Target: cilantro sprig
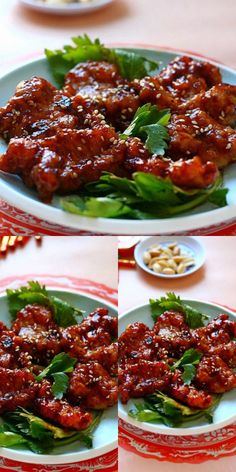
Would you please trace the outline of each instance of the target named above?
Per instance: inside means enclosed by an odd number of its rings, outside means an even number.
[[[182,368],[183,370],[182,379],[185,385],[190,385],[196,374],[196,367],[199,363],[202,357],[202,353],[193,348],[191,348],[184,352],[183,356],[173,364],[170,368],[173,372],[178,368]]]
[[[78,317],[83,317],[83,312],[79,309],[72,306],[64,300],[58,298],[50,294],[46,289],[44,285],[40,285],[38,281],[29,281],[26,286],[23,286],[15,290],[11,289],[7,289],[7,295],[9,311],[13,320],[15,319],[16,314],[28,304],[41,304],[47,306],[51,308],[53,312],[55,320],[59,326],[66,327],[78,323]]]
[[[84,191],[81,195],[70,195],[60,199],[61,207],[68,212],[88,217],[118,218],[138,220],[171,218],[179,214],[185,213],[207,202],[213,206],[224,206],[228,204],[226,198],[228,190],[222,187],[222,177],[220,176],[212,186],[206,189],[193,189],[190,191],[182,189],[174,185],[170,179],[163,179],[149,173],[137,172],[132,175],[132,179],[122,178],[110,173],[104,173],[98,181],[86,185]]]
[[[167,128],[171,115],[170,110],[168,109],[160,110],[154,105],[148,104],[144,105],[137,110],[131,123],[121,136],[120,135],[121,139],[126,139],[131,136],[135,136],[140,138],[145,144],[145,146],[151,154],[164,155],[168,145],[169,136]]]
[[[69,378],[67,374],[73,372],[74,367],[77,361],[77,359],[70,357],[67,353],[62,352],[53,357],[51,362],[36,378],[37,381],[41,381],[44,377],[53,378],[54,381],[52,387],[52,393],[56,399],[62,399],[68,388],[69,384]]]
[[[174,310],[183,313],[185,317],[186,323],[189,327],[193,329],[204,326],[205,322],[210,318],[205,314],[189,305],[184,303],[179,296],[172,292],[168,292],[165,297],[160,297],[160,299],[150,299],[149,301],[153,320],[156,321],[160,315],[166,311],[170,310]]]
[[[105,61],[116,64],[121,75],[129,80],[138,79],[150,74],[158,69],[158,62],[152,60],[152,61],[132,51],[116,48],[111,49],[104,46],[98,38],[92,40],[88,35],[84,34],[83,36],[72,37],[72,45],[66,45],[60,50],[53,50],[45,49],[45,54],[54,77],[60,86],[63,84],[65,76],[69,70],[81,62],[94,61]]]

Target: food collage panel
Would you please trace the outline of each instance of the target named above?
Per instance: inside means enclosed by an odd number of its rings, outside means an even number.
[[[0,83],[0,472],[182,472],[204,472],[209,465],[213,472],[232,472],[236,465],[236,90],[235,34],[236,6],[232,0],[176,1],[171,5],[156,0],[1,0]]]

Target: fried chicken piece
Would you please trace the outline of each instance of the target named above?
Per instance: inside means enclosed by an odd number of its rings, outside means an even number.
[[[159,76],[150,77],[148,76],[140,80],[136,79],[131,83],[133,88],[139,95],[139,99],[142,104],[150,103],[156,105],[158,109],[162,109],[169,108],[172,110],[178,109],[179,103],[178,98],[172,95],[168,90],[163,87],[162,82]]]
[[[0,336],[2,332],[4,332],[8,331],[8,327],[2,322],[0,320]]]
[[[217,345],[213,348],[210,349],[210,352],[215,355],[220,357],[229,367],[235,368],[236,366],[236,341],[231,341],[226,344]]]
[[[43,365],[47,364],[56,354],[60,352],[60,335],[58,327],[54,321],[52,311],[46,306],[35,304],[28,305],[17,313],[16,319],[12,326],[12,328],[17,335],[21,338],[21,350],[28,353],[34,361]]]
[[[170,92],[173,96],[178,98],[183,101],[221,82],[221,75],[219,68],[207,62],[195,60],[186,56],[178,57],[172,61],[160,72],[159,76],[162,86]]]
[[[34,375],[27,370],[23,370],[15,369],[13,370],[5,368],[0,367],[0,414],[1,414],[7,411],[14,411],[17,407],[21,407],[26,408],[31,406],[37,394],[38,386],[36,382],[34,382]]]
[[[227,84],[219,84],[214,86],[210,89],[205,92],[196,95],[189,100],[182,104],[178,109],[185,111],[199,108],[209,114],[211,117],[222,125],[234,127],[236,123],[236,86]]]
[[[211,406],[213,400],[211,396],[203,390],[198,389],[192,385],[185,385],[181,379],[182,374],[180,371],[176,371],[172,378],[170,385],[167,390],[168,394],[169,394],[175,399],[187,405],[192,408],[201,409],[205,409]]]
[[[130,364],[130,362],[137,363],[138,359],[149,360],[154,360],[157,358],[158,346],[157,337],[153,331],[148,328],[148,326],[143,323],[139,322],[134,323],[129,325],[119,338],[119,356],[122,362],[128,360]]]
[[[154,326],[154,331],[157,335],[158,342],[161,347],[166,349],[169,357],[177,357],[181,356],[184,352],[192,346],[192,338],[190,330],[185,321],[184,314],[173,311],[166,311],[158,317],[157,321]]]
[[[16,335],[14,331],[8,330],[6,327],[6,331],[2,331],[0,338],[0,366],[3,367],[13,369],[22,367],[23,368],[32,368],[32,357],[28,352],[24,352],[22,347],[24,343],[22,338],[20,336]]]
[[[45,79],[38,77],[32,77],[31,79],[22,82],[18,85],[14,95],[9,101],[6,106],[0,109],[0,134],[7,140],[13,137],[24,137],[30,135],[32,138],[52,136],[56,134],[61,130],[72,129],[80,125],[74,109],[73,111],[72,103],[68,95],[57,89]]]
[[[91,97],[96,96],[98,90],[105,89],[110,86],[116,86],[126,81],[119,75],[118,69],[116,65],[105,61],[89,61],[84,63],[80,63],[70,70],[65,77],[65,86],[64,90],[71,95],[75,95],[79,93],[82,96]]]
[[[99,62],[89,62],[79,64],[66,75],[65,80],[65,92],[71,96],[76,95],[73,102],[75,108],[79,105],[89,109],[99,111],[103,116],[102,118],[106,120],[119,130],[123,130],[127,127],[133,116],[139,106],[139,98],[133,87],[129,85],[127,81],[120,76],[116,65],[108,63],[103,61]]]
[[[210,355],[215,355],[220,357],[228,366],[232,367],[236,367],[236,342],[232,339],[236,337],[236,322],[229,319],[229,316],[225,314],[221,314],[212,320],[207,326],[193,330],[193,341],[194,345],[197,349],[205,354]]]
[[[86,351],[84,355],[83,356],[83,362],[91,361],[95,361],[102,365],[111,375],[115,376],[117,375],[118,363],[118,343],[113,343],[107,346],[102,346],[95,348],[96,349]]]
[[[116,141],[117,135],[114,129],[110,128],[106,125],[99,128],[79,130],[69,130],[66,132],[59,132],[56,136],[42,140],[33,140],[29,138],[12,139],[5,154],[0,157],[0,170],[19,175],[22,177],[26,185],[30,187],[36,187],[40,197],[44,201],[50,202],[54,193],[67,193],[77,190],[83,185],[88,182],[96,180],[100,177],[103,171],[120,173],[120,166],[124,159],[125,143]]]
[[[68,394],[70,399],[75,403],[79,403],[85,407],[97,410],[103,410],[116,404],[118,399],[118,389],[116,380],[110,376],[108,372],[97,362],[88,362],[85,364],[77,364],[71,376]]]
[[[92,414],[83,410],[83,409],[77,406],[72,406],[65,400],[59,400],[54,398],[51,391],[51,385],[49,381],[43,380],[42,384],[39,390],[37,398],[35,401],[35,406],[36,412],[44,418],[49,419],[53,421],[63,427],[74,430],[84,430],[92,423],[93,419]]]
[[[212,184],[216,179],[218,175],[218,170],[216,164],[209,161],[203,163],[197,155],[190,159],[180,159],[174,161],[169,158],[152,155],[148,152],[139,138],[129,138],[127,141],[125,162],[124,163],[125,168],[131,173],[139,171],[141,172],[150,173],[162,178],[169,178],[176,186],[187,188],[205,188]],[[177,136],[179,147],[181,147],[181,135]]]
[[[168,386],[170,378],[170,370],[166,362],[160,361],[155,361],[153,362],[145,360],[138,360],[136,364],[132,364],[127,361],[124,365],[120,366],[119,371],[119,391],[122,403],[127,403],[130,398],[138,398],[153,393],[157,390],[163,391]]]
[[[90,332],[94,331],[100,327],[105,331],[109,333],[112,338],[118,338],[118,318],[114,316],[110,316],[107,308],[98,308],[86,317],[80,324],[81,332],[85,335]]]
[[[118,321],[116,317],[112,317],[108,315],[108,310],[104,308],[99,308],[90,314],[79,324],[61,330],[61,344],[63,349],[80,360],[82,360],[87,350],[93,350],[103,346],[109,346],[112,342],[112,338],[117,338],[118,334]]]
[[[0,367],[7,368],[7,369],[11,369],[16,367],[15,362],[15,360],[14,355],[1,350],[0,351]]]
[[[229,319],[229,316],[225,314],[221,314],[212,320],[207,326],[195,329],[192,333],[194,347],[200,351],[206,354],[212,354],[215,352],[215,348],[219,348],[219,350],[221,346],[227,345],[230,341],[230,339],[236,337],[236,322]]]
[[[211,406],[213,400],[211,396],[203,390],[199,390],[193,385],[184,385],[182,378],[182,373],[180,370],[176,369],[172,376],[171,380],[166,392],[175,399],[187,405],[192,408],[201,409],[205,409]],[[202,388],[202,383],[199,387]]]
[[[219,169],[236,160],[236,132],[232,128],[223,126],[213,119],[205,112],[199,109],[188,111],[184,114],[179,115],[173,114],[168,128],[170,138],[168,150],[168,156],[177,161],[182,158],[187,159],[198,155],[203,163],[214,162]]]
[[[234,371],[228,367],[228,365],[219,357],[215,355],[209,356],[211,357],[204,356],[198,365],[195,379],[195,383],[202,388],[206,389],[212,393],[223,393],[232,389],[236,387],[236,375]]]

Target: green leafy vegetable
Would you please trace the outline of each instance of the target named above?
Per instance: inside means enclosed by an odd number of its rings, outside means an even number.
[[[89,448],[93,447],[93,433],[100,421],[102,416],[102,412],[98,412],[94,417],[92,424],[85,430],[77,432],[73,430],[69,431],[54,425],[19,407],[15,412],[6,413],[3,417],[4,421],[0,434],[0,447],[11,447],[22,444],[25,445],[34,452],[39,454],[52,452],[53,449],[59,447],[78,441],[80,442]]]
[[[129,80],[138,79],[150,74],[152,71],[156,71],[158,67],[158,63],[147,59],[132,51],[117,48],[109,49],[102,44],[99,39],[92,40],[85,34],[84,36],[72,37],[72,45],[66,45],[60,50],[52,51],[46,48],[45,53],[53,74],[58,83],[62,85],[66,74],[69,70],[81,62],[92,61],[105,61],[116,64],[121,75]]]
[[[54,357],[49,365],[37,376],[37,380],[41,381],[44,378],[58,372],[63,372],[68,373],[72,372],[75,364],[76,364],[77,360],[77,359],[70,357],[67,353],[61,352]]]
[[[59,326],[66,327],[77,323],[77,317],[82,317],[84,312],[68,304],[67,302],[49,294],[46,289],[45,286],[41,285],[36,281],[29,281],[27,285],[15,290],[11,289],[7,289],[7,294],[9,310],[13,320],[18,312],[28,304],[32,304],[36,303],[40,304],[45,305],[51,308],[54,314],[55,320]]]
[[[127,413],[138,421],[163,423],[170,427],[177,427],[182,426],[182,424],[189,421],[193,421],[202,417],[206,419],[210,424],[213,420],[213,414],[221,399],[221,395],[216,395],[211,406],[205,410],[194,409],[187,406],[160,392],[155,393],[145,397],[144,401],[135,403],[134,407]]]
[[[70,357],[67,353],[61,352],[55,356],[51,362],[36,378],[37,381],[41,381],[44,377],[53,377],[54,381],[52,387],[52,392],[55,398],[61,399],[66,392],[68,388],[69,384],[69,380],[66,374],[72,372],[77,361],[77,359]]]
[[[65,372],[59,372],[52,374],[54,381],[54,382],[52,386],[52,392],[55,398],[58,399],[62,399],[68,388],[69,384],[69,379]]]
[[[50,295],[49,298],[51,302],[54,312],[54,316],[56,321],[59,326],[63,327],[67,327],[78,323],[77,317],[83,317],[83,311],[72,306],[64,300],[58,298],[54,296]]]
[[[185,319],[188,326],[193,329],[203,326],[205,321],[209,319],[209,317],[198,310],[184,303],[180,298],[180,297],[175,295],[175,293],[170,292],[166,294],[166,297],[161,297],[157,300],[153,299],[149,299],[151,311],[154,321],[156,321],[159,316],[166,311],[170,310],[174,310],[182,312],[185,316]]]
[[[212,187],[202,190],[196,190],[186,191],[176,186],[168,179],[163,179],[152,174],[140,172],[137,172],[132,175],[133,181],[125,178],[118,177],[110,173],[104,173],[97,182],[90,183],[85,188],[84,195],[79,196],[75,195],[67,196],[60,199],[60,203],[63,209],[71,213],[77,214],[88,217],[119,218],[144,220],[142,219],[159,219],[171,217],[189,211],[206,202],[218,192],[217,202],[227,204],[225,197],[228,189],[221,188],[223,178],[219,177]]]
[[[18,434],[7,431],[5,432],[1,432],[0,435],[0,447],[12,447],[20,445],[28,443],[27,442],[27,440],[20,435]]]
[[[195,366],[199,364],[202,354],[198,351],[192,348],[184,352],[182,357],[171,366],[171,370],[174,371],[178,368],[183,368],[183,372],[182,377],[184,384],[189,385],[190,385],[196,374],[196,368]]]
[[[168,146],[169,135],[166,127],[169,122],[171,115],[169,109],[159,111],[155,105],[145,104],[137,110],[131,123],[129,126],[120,137],[124,139],[128,138],[130,136],[135,136],[140,138],[144,141],[145,145],[149,152],[153,154],[164,155],[166,150]]]

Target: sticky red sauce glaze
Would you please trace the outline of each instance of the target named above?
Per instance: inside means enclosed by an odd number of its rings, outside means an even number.
[[[119,338],[119,390],[122,403],[127,403],[130,398],[144,397],[159,390],[179,401],[193,408],[200,409],[207,409],[212,403],[213,399],[211,394],[218,393],[223,393],[236,387],[236,374],[233,369],[236,365],[236,343],[235,338],[236,322],[229,319],[228,315],[224,314],[220,315],[203,327],[195,329],[189,329],[183,314],[175,311],[167,311],[158,317],[157,321],[151,329],[143,323],[137,322],[129,325]],[[184,384],[182,377],[183,370],[179,367],[173,372],[170,367],[190,348],[196,349],[202,356],[196,369],[196,373],[190,385]]]
[[[116,379],[117,374],[118,348],[117,344],[114,340],[118,337],[117,328],[117,318],[111,317],[106,308],[99,308],[77,325],[73,325],[68,328],[60,328],[54,320],[54,315],[50,308],[39,304],[27,305],[27,306],[18,312],[15,320],[9,330],[4,324],[0,322],[0,414],[10,411],[14,411],[17,407],[29,408],[32,412],[61,426],[68,429],[80,430],[85,429],[90,425],[93,419],[92,410],[102,410],[117,404],[118,390]],[[68,390],[61,401],[55,398],[52,391],[52,385],[53,379],[44,380],[40,383],[36,381],[34,374],[38,375],[50,363],[54,356],[61,352],[66,352],[77,360],[74,370],[69,376],[69,385]]]
[[[88,182],[97,180],[104,171],[131,178],[132,174],[136,171],[148,172],[163,178],[170,178],[175,184],[184,188],[206,188],[214,182],[220,169],[236,160],[236,133],[234,129],[236,118],[236,86],[223,83],[219,69],[210,63],[197,61],[185,56],[178,57],[157,75],[130,82],[121,77],[116,66],[105,62],[89,62],[79,64],[66,75],[63,89],[59,90],[43,78],[34,77],[19,84],[14,95],[4,107],[0,109],[0,135],[8,142],[8,149],[0,158],[0,170],[19,175],[28,187],[35,188],[43,201],[50,202],[55,193],[61,194],[76,193]],[[132,120],[137,109],[145,103],[151,103],[161,110],[169,108],[172,114],[168,127],[169,143],[164,157],[150,154],[139,138],[130,138],[126,143],[120,139],[119,134],[125,130]]]

